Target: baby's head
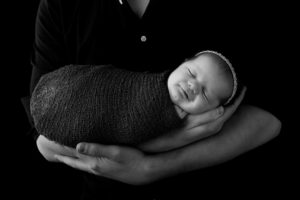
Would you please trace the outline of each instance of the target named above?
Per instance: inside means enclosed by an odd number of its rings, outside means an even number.
[[[202,51],[184,62],[169,75],[168,82],[168,87],[171,99],[175,105],[176,105],[184,111],[191,114],[199,114],[217,107],[221,105],[225,105],[229,103],[235,95],[237,87],[237,77],[231,64],[222,54],[212,51]]]

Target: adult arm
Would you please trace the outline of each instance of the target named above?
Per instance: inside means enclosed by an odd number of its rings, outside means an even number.
[[[151,176],[162,178],[168,171],[168,174],[175,174],[211,166],[227,161],[236,157],[267,142],[278,135],[281,129],[281,122],[271,114],[257,107],[246,105],[242,105],[227,123],[225,123],[221,132],[209,138],[190,145],[182,149],[154,158],[150,162],[150,168]],[[170,159],[173,155],[176,159]]]
[[[57,160],[77,169],[123,182],[131,184],[145,184],[167,177],[186,172],[211,166],[225,162],[261,145],[265,143],[278,135],[281,129],[281,122],[270,113],[256,107],[247,105],[241,105],[235,113],[224,125],[221,131],[217,134],[209,138],[202,140],[179,149],[163,153],[152,155],[148,155],[136,149],[119,146],[92,144],[84,144],[78,145],[78,150],[82,153],[77,153],[76,158],[72,157],[59,155],[55,156]]]

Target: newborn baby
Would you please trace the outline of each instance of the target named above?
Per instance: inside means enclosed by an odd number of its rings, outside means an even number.
[[[30,107],[36,129],[39,133],[51,140],[67,146],[75,147],[78,142],[90,142],[106,144],[121,144],[134,146],[179,127],[187,114],[199,114],[222,105],[228,104],[235,95],[237,87],[236,75],[229,61],[219,53],[212,51],[202,51],[184,62],[174,71],[166,71],[161,73],[133,72],[109,66],[91,66],[83,65],[79,66],[69,65],[42,76],[34,90],[31,98]]]

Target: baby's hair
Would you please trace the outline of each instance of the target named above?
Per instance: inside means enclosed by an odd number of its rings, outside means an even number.
[[[233,91],[231,95],[224,104],[225,105],[229,104],[233,99],[235,96],[237,92],[238,84],[237,76],[235,71],[230,61],[224,56],[220,53],[215,51],[210,50],[206,50],[199,52],[196,54],[191,58],[188,60],[192,60],[197,58],[201,55],[205,55],[214,58],[214,61],[218,62],[218,64],[225,66],[227,66],[222,68],[229,72],[232,76],[233,82]]]

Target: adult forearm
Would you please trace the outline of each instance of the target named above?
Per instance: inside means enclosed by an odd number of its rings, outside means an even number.
[[[180,149],[163,154],[152,158],[149,167],[151,176],[155,176],[159,177],[170,176],[170,174],[176,174],[203,168],[222,163],[242,154],[270,140],[279,134],[281,128],[281,124],[279,120],[271,114],[259,108],[251,106],[241,106],[231,118],[224,125],[222,130],[216,135],[204,140],[195,143]]]

